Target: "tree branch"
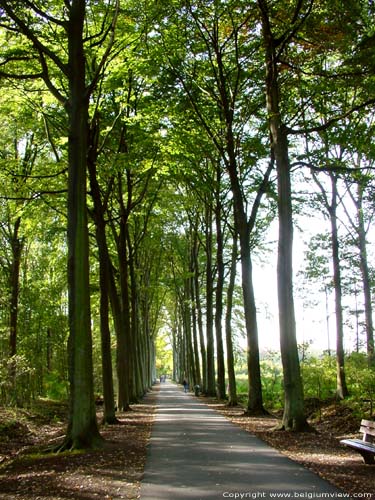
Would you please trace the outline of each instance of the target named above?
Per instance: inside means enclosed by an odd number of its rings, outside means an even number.
[[[289,135],[297,135],[323,131],[328,129],[334,124],[344,119],[349,116],[356,111],[359,111],[375,103],[375,98],[372,98],[351,108],[351,109],[346,112],[339,115],[333,117],[323,124],[313,127],[302,129],[292,129],[286,126],[286,133]]]
[[[21,74],[23,75],[18,74],[14,74],[1,71],[0,72],[0,78],[7,78],[15,80],[22,80],[39,79],[43,77],[43,73],[27,74]]]
[[[91,95],[91,94],[97,83],[100,77],[102,71],[107,61],[112,48],[113,48],[115,36],[115,32],[119,11],[119,0],[116,0],[115,9],[113,17],[111,24],[106,32],[105,37],[111,32],[108,46],[105,52],[102,57],[91,82],[87,89],[87,95]]]
[[[272,152],[271,160],[267,169],[260,185],[257,191],[257,194],[253,204],[249,220],[247,225],[247,229],[250,235],[254,227],[257,215],[258,210],[260,206],[261,200],[266,191],[267,187],[269,183],[269,178],[271,173],[274,168],[275,158]]]
[[[37,7],[34,3],[29,0],[24,0],[24,3],[37,13],[39,15],[48,21],[55,24],[60,26],[66,29],[67,27],[67,22],[56,18],[52,16],[51,16]]]
[[[59,57],[50,49],[43,44],[30,28],[15,12],[14,8],[9,6],[10,2],[9,0],[0,0],[0,5],[8,16],[18,27],[20,32],[30,40],[33,44],[36,50],[40,53],[47,55],[66,76],[68,73],[68,69],[67,65],[63,63]]]

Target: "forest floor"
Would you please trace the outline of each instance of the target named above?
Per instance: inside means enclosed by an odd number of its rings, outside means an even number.
[[[85,500],[137,499],[146,457],[146,447],[150,437],[158,385],[141,404],[132,405],[132,411],[118,414],[120,425],[101,427],[100,431],[106,441],[103,449],[76,453],[43,454],[40,450],[62,440],[66,424],[66,406],[48,401],[42,401],[31,410],[0,408],[0,500],[64,500],[68,499]],[[375,499],[375,466],[365,465],[360,455],[352,452],[338,443],[341,438],[358,435],[359,422],[348,407],[333,403],[323,406],[313,424],[316,432],[306,433],[294,433],[273,431],[279,420],[272,416],[259,418],[244,416],[243,407],[230,408],[215,400],[202,398],[212,408],[220,412],[236,424],[253,433],[289,457],[315,472],[348,493],[354,493],[359,498]],[[374,495],[365,497],[366,492]]]
[[[156,392],[154,389],[141,404],[131,405],[131,412],[117,412],[118,425],[101,425],[100,432],[105,439],[103,448],[91,451],[54,453],[46,453],[42,450],[62,442],[66,428],[67,409],[64,405],[47,401],[40,401],[38,405],[29,410],[0,408],[0,500],[98,500],[135,499],[139,498],[140,483],[143,473],[146,456],[146,447],[150,437],[155,405]],[[98,422],[102,415],[99,407],[98,412]]]

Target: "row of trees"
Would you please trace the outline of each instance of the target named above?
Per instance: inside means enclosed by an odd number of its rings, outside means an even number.
[[[260,363],[256,298],[253,282],[253,261],[266,248],[264,235],[274,217],[278,217],[278,286],[280,334],[285,396],[283,428],[298,430],[306,428],[294,311],[292,256],[293,212],[326,212],[331,222],[331,242],[337,322],[337,392],[341,398],[347,395],[344,362],[339,223],[339,206],[345,207],[355,235],[366,306],[367,352],[370,366],[374,361],[370,266],[367,258],[366,233],[372,212],[372,115],[374,66],[370,57],[372,6],[369,2],[286,1],[198,1],[148,2],[144,6],[129,0],[97,1],[72,0],[40,2],[0,0],[0,36],[4,39],[0,58],[2,133],[1,146],[2,177],[1,202],[1,284],[6,299],[2,304],[2,357],[8,360],[2,383],[3,399],[19,394],[20,374],[35,381],[35,393],[42,394],[52,373],[62,379],[69,372],[70,417],[65,447],[93,446],[101,441],[95,415],[93,373],[100,373],[106,423],[116,423],[115,400],[122,411],[145,392],[155,377],[155,338],[160,329],[170,328],[176,379],[188,376],[193,384],[201,384],[206,394],[225,396],[228,377],[230,403],[236,404],[234,337],[239,299],[238,262],[241,270],[240,301],[248,345],[249,413],[264,412]],[[295,176],[303,176],[303,195],[293,186]],[[68,357],[63,356],[67,330]],[[356,211],[343,202],[350,197]],[[28,370],[19,370],[25,358]],[[68,263],[67,278],[64,272],[64,258]]]

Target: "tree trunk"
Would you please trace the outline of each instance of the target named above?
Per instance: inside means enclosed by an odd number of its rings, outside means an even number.
[[[233,299],[237,266],[238,249],[237,248],[237,234],[233,234],[233,239],[232,252],[229,283],[227,291],[226,312],[225,322],[226,336],[227,364],[229,388],[229,406],[236,406],[238,403],[236,386],[236,382],[234,362],[232,331],[232,321]]]
[[[230,154],[230,159],[227,166],[230,178],[233,197],[235,226],[238,233],[240,244],[241,265],[242,275],[242,288],[246,329],[248,350],[247,354],[248,376],[248,399],[247,412],[253,414],[264,414],[265,410],[263,406],[262,387],[261,381],[259,347],[256,305],[253,284],[250,239],[250,225],[247,220],[247,216],[245,212],[244,202],[237,172],[236,160],[234,154],[233,136],[230,132],[228,139],[228,150]]]
[[[115,413],[113,378],[111,343],[111,336],[109,324],[109,289],[111,266],[111,262],[108,249],[106,234],[106,225],[104,217],[105,209],[103,205],[96,173],[96,157],[98,133],[96,125],[93,125],[90,137],[90,147],[88,157],[88,167],[91,193],[94,207],[93,212],[93,217],[95,225],[96,240],[99,254],[99,271],[100,293],[100,320],[102,363],[102,381],[104,405],[103,423],[113,424],[118,422]]]
[[[142,380],[142,364],[141,353],[141,335],[138,317],[138,283],[136,277],[134,250],[131,247],[130,235],[128,231],[129,261],[130,284],[131,304],[131,328],[133,341],[132,345],[133,367],[133,390],[134,394],[130,398],[137,400],[144,395],[145,389]]]
[[[206,210],[206,259],[206,333],[207,345],[206,349],[207,357],[207,388],[206,392],[207,396],[216,396],[215,379],[214,347],[214,337],[213,328],[214,324],[213,307],[213,281],[212,258],[212,209],[207,203]]]
[[[10,241],[12,256],[12,260],[10,266],[10,275],[9,279],[10,283],[9,312],[9,354],[10,358],[9,371],[9,376],[12,386],[11,392],[13,399],[17,405],[23,405],[18,395],[19,393],[17,386],[17,363],[15,358],[12,358],[17,355],[18,325],[19,299],[20,283],[20,271],[23,243],[19,236],[19,232],[21,221],[21,217],[18,217],[15,222],[13,228],[9,225]]]
[[[223,305],[223,298],[224,276],[225,268],[223,256],[224,249],[223,238],[223,234],[221,221],[222,215],[222,208],[220,196],[221,194],[221,170],[219,162],[216,168],[217,168],[217,183],[215,195],[215,211],[216,233],[216,260],[217,272],[216,289],[215,312],[215,323],[217,362],[217,383],[218,397],[223,400],[226,396],[225,383],[225,371],[224,354],[222,329]]]
[[[185,347],[185,373],[188,378],[190,385],[193,386],[197,384],[198,382],[196,378],[195,361],[193,348],[192,329],[191,301],[191,292],[190,288],[191,280],[189,276],[184,279],[184,285],[183,312],[183,316]]]
[[[98,245],[100,257],[99,269],[100,277],[100,318],[101,340],[102,362],[102,379],[104,406],[103,423],[110,424],[118,423],[115,413],[113,377],[112,364],[111,341],[111,335],[109,325],[109,316],[108,265],[109,263],[108,250],[104,247],[105,243],[101,240],[105,234],[105,227],[100,224],[96,226],[96,238]],[[103,255],[104,252],[108,255]]]
[[[201,358],[202,370],[202,379],[200,382],[202,385],[203,392],[207,393],[207,355],[205,343],[203,324],[202,313],[201,301],[200,294],[200,283],[199,276],[200,272],[199,267],[199,254],[198,243],[197,230],[195,230],[194,235],[193,253],[194,267],[194,292],[197,321],[199,340]]]
[[[46,333],[46,368],[48,373],[51,372],[52,368],[52,334],[51,329],[52,328],[48,327]]]
[[[17,355],[17,333],[18,319],[19,299],[20,277],[20,271],[21,259],[23,244],[19,236],[19,232],[21,221],[21,217],[18,217],[15,222],[13,229],[11,232],[11,241],[10,241],[12,253],[12,260],[10,268],[10,291],[9,314],[9,351],[10,357]]]
[[[68,429],[65,446],[73,448],[91,447],[100,443],[101,439],[97,424],[94,400],[91,325],[90,314],[89,259],[89,249],[87,219],[86,192],[87,140],[89,132],[88,119],[89,98],[85,86],[85,59],[83,45],[83,31],[85,15],[85,0],[71,0],[70,17],[68,25],[69,75],[69,133],[68,212],[68,273],[70,333],[68,346],[69,354],[70,406]]]
[[[252,262],[250,252],[250,242],[248,236],[240,235],[241,248],[242,287],[243,291],[247,337],[247,353],[248,375],[248,383],[249,391],[248,396],[247,413],[254,415],[266,413],[263,404],[260,367],[258,332],[256,316],[256,309],[252,275]]]
[[[191,308],[192,318],[192,325],[193,347],[194,358],[195,378],[195,384],[201,385],[201,375],[199,359],[198,336],[197,314],[196,307],[194,291],[194,273],[193,254],[191,257],[192,261],[191,266],[191,276],[189,285],[190,293]]]
[[[278,287],[279,317],[281,353],[282,357],[285,401],[282,425],[285,430],[301,431],[309,429],[304,412],[304,401],[302,380],[300,370],[296,332],[294,307],[292,255],[293,233],[290,172],[289,165],[287,139],[279,127],[274,126],[272,131],[276,134],[272,136],[278,175],[278,204],[279,226],[278,259],[277,273]]]
[[[303,388],[300,369],[297,344],[293,292],[292,248],[293,244],[293,228],[290,172],[288,142],[285,128],[282,122],[279,102],[278,63],[276,52],[277,43],[272,34],[267,2],[263,0],[258,0],[258,4],[261,13],[266,62],[266,91],[267,109],[269,116],[269,123],[272,153],[275,159],[277,171],[279,232],[277,273],[278,287],[280,341],[283,369],[285,401],[282,427],[286,430],[302,431],[308,428],[304,410]]]
[[[128,411],[130,407],[130,368],[129,359],[130,337],[130,318],[128,270],[126,240],[126,230],[125,226],[126,222],[123,216],[120,222],[120,228],[118,242],[118,251],[121,306],[121,320],[120,331],[117,340],[117,362],[118,384],[118,407],[123,411]]]
[[[336,335],[336,364],[337,386],[337,394],[339,398],[343,399],[347,397],[349,393],[346,382],[344,363],[345,359],[343,341],[344,336],[343,325],[342,294],[339,248],[338,232],[337,223],[337,179],[335,174],[330,174],[332,189],[332,201],[329,212],[330,213],[331,231],[332,262],[333,264],[333,279],[335,294]]]
[[[137,391],[136,377],[137,367],[136,346],[137,328],[137,285],[135,277],[134,262],[134,250],[131,238],[128,224],[126,224],[126,231],[127,255],[128,281],[129,321],[129,341],[128,345],[129,375],[129,395],[130,401],[134,403],[138,401],[139,394]]]
[[[360,266],[362,278],[365,310],[365,320],[367,353],[369,366],[373,366],[375,363],[374,340],[374,331],[372,309],[372,303],[371,284],[368,263],[366,233],[363,212],[363,191],[360,183],[358,186],[358,193],[356,205],[357,209],[358,229],[358,241],[360,256]]]

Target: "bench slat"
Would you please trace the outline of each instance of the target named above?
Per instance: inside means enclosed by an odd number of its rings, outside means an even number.
[[[352,448],[357,452],[361,454],[366,464],[371,465],[375,465],[375,444],[367,442],[362,440],[356,439],[345,439],[340,441],[340,443]]]
[[[370,428],[363,426],[360,427],[360,432],[367,435],[375,437],[375,429]]]
[[[362,419],[361,424],[362,425],[367,427],[374,428],[375,430],[375,421],[365,420],[367,419]]]
[[[362,440],[356,439],[344,439],[346,440],[342,440],[339,442],[355,449],[359,449],[361,450],[368,451],[375,454],[375,444],[369,443]]]
[[[373,442],[375,437],[375,422],[363,419],[362,419],[360,428],[360,432],[364,434],[363,439],[366,442]]]

